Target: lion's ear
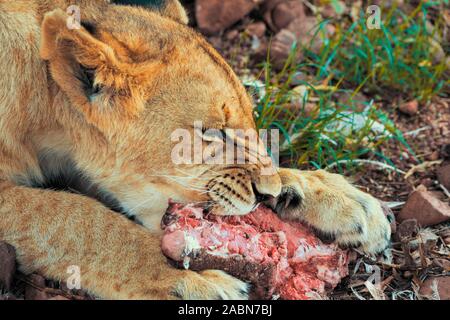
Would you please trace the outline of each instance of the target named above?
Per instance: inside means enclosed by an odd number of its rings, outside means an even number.
[[[58,9],[46,14],[43,21],[41,33],[41,45],[40,52],[43,59],[48,61],[52,77],[71,101],[73,106],[81,110],[89,121],[98,124],[103,121],[110,121],[113,116],[128,117],[135,115],[144,108],[144,98],[142,90],[151,80],[155,79],[159,66],[158,62],[151,61],[145,62],[124,61],[119,58],[114,48],[96,37],[96,25],[82,22],[80,28],[69,28],[67,23],[69,16],[63,11]]]
[[[189,22],[188,16],[184,8],[178,0],[165,0],[165,3],[160,11],[163,16],[166,16],[174,20],[187,25]]]
[[[163,16],[167,17],[171,19],[187,25],[189,22],[188,16],[184,8],[178,0],[114,0],[111,2],[118,4],[133,5],[145,7],[158,12]]]

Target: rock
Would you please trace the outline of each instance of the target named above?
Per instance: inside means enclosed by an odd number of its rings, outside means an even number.
[[[417,114],[418,110],[418,104],[417,100],[413,100],[408,102],[400,104],[399,109],[402,113],[409,115],[413,115]]]
[[[439,168],[437,171],[437,176],[440,183],[448,190],[450,190],[450,164],[449,164]]]
[[[280,120],[286,119],[288,117],[292,117],[292,115],[298,115],[302,117],[315,118],[318,112],[319,106],[313,103],[308,102],[305,104],[298,102],[294,103],[290,103],[285,105],[283,105],[283,109],[282,109],[277,117]]]
[[[291,85],[296,86],[301,85],[305,85],[306,83],[310,83],[311,80],[309,75],[307,73],[298,71],[292,75]]]
[[[439,160],[440,156],[440,152],[437,150],[436,150],[431,153],[431,154],[427,156],[427,160],[430,161],[435,161]]]
[[[305,47],[314,52],[317,53],[320,51],[323,44],[323,32],[318,30],[319,26],[319,22],[317,18],[313,16],[304,16],[306,17],[294,19],[286,28],[288,30],[292,32],[296,37],[300,46]],[[325,29],[326,34],[329,35],[334,32],[334,27],[331,25],[327,25]]]
[[[254,9],[256,8],[258,4],[262,2],[262,0],[236,0],[232,1],[214,0],[196,0],[195,13],[199,29],[204,33],[208,35],[216,34],[231,26],[243,18]]]
[[[436,198],[433,194],[427,191],[425,187],[422,186],[410,194],[410,195],[405,205],[400,212],[397,217],[399,221],[404,221],[408,219],[417,219],[417,222],[423,227],[434,225],[446,221],[450,219],[450,207],[445,203]]]
[[[431,299],[435,299],[439,298],[441,300],[450,300],[450,276],[444,276],[442,277],[431,277],[425,280],[422,285],[419,291],[419,295],[425,296]],[[438,296],[435,296],[437,292]]]
[[[323,43],[322,36],[322,32],[318,32],[316,36],[318,21],[316,17],[306,16],[302,18],[297,18],[290,22],[288,26],[278,32],[272,40],[270,50],[271,62],[275,69],[280,70],[284,66],[287,59],[291,53],[294,43],[298,44],[294,62],[299,61],[303,58],[303,47],[316,52],[320,51]],[[266,43],[259,48],[255,55],[257,60],[266,59],[268,49],[268,44]],[[332,28],[327,26],[327,31]]]
[[[16,256],[14,247],[4,242],[0,242],[0,289],[2,288],[8,291],[12,288],[11,287],[15,271],[16,271]]]
[[[32,274],[27,277],[28,281],[32,283],[33,284],[28,284],[25,288],[25,300],[47,300],[49,299],[49,295],[44,291],[42,290],[46,288],[45,280],[43,277],[37,274]]]
[[[275,8],[281,3],[285,1],[286,0],[267,0],[263,3],[262,8],[263,16],[265,21],[269,27],[272,31],[276,32],[280,31],[274,26],[272,19],[272,14]]]
[[[259,37],[257,38],[261,38],[265,35],[266,31],[266,25],[262,22],[256,22],[247,26],[246,31],[249,35]]]
[[[229,41],[231,41],[239,37],[239,31],[235,29],[233,29],[226,33],[226,39]]]
[[[301,1],[292,0],[294,1],[284,1],[278,4],[272,11],[271,16],[273,26],[276,30],[280,30],[286,28],[293,20],[298,19],[304,19],[305,15],[303,4]]]
[[[428,188],[430,187],[434,184],[434,180],[428,177],[426,178],[424,178],[420,180],[420,184]]]
[[[416,219],[407,219],[400,223],[394,236],[395,241],[402,241],[403,239],[407,239],[416,235],[417,235],[418,231],[418,224]]]
[[[276,69],[281,69],[285,65],[286,61],[290,54],[294,44],[296,42],[296,38],[295,34],[290,31],[286,29],[282,29],[274,38],[271,44],[270,53],[270,58],[271,62]],[[300,55],[300,52],[297,54]]]
[[[348,91],[342,91],[344,92],[339,92],[337,95],[337,100],[340,105],[344,106],[349,107],[353,110],[359,112],[363,112],[369,104],[369,98],[362,93],[358,91],[353,97],[353,93]]]
[[[432,53],[433,57],[433,63],[438,64],[445,60],[446,58],[446,54],[439,42],[432,38],[429,39],[430,45],[430,52]]]

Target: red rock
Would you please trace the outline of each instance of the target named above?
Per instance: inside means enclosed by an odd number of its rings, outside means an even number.
[[[272,16],[272,22],[274,27],[279,30],[286,28],[293,20],[298,19],[303,19],[305,16],[304,8],[302,2],[294,0],[295,1],[285,1],[278,4],[273,10],[271,14]]]
[[[322,33],[324,32],[316,32],[318,27],[318,21],[316,17],[308,16],[303,16],[305,17],[293,19],[287,26],[287,27],[279,31],[272,40],[270,49],[271,61],[272,65],[278,70],[284,67],[286,60],[292,52],[293,44],[297,42],[298,46],[295,58],[294,56],[295,61],[300,61],[303,57],[302,47],[305,47],[314,52],[319,52],[323,44]],[[267,55],[267,45],[261,46],[260,50],[256,53],[256,59],[266,59]],[[327,35],[331,32],[332,26],[326,28]]]
[[[352,92],[346,91],[342,91],[344,92],[340,92],[336,93],[338,103],[344,106],[351,107],[353,111],[354,110],[358,112],[362,112],[366,109],[369,104],[370,99],[367,96],[360,92],[358,92],[354,95]]]
[[[444,276],[442,277],[431,277],[425,280],[422,285],[419,291],[419,294],[433,299],[438,297],[433,297],[433,289],[436,285],[437,289],[437,292],[439,295],[440,300],[450,300],[450,276]]]
[[[246,29],[246,31],[249,35],[258,37],[259,38],[263,37],[265,35],[266,29],[266,25],[262,22],[257,22],[250,24]]]
[[[318,53],[322,46],[323,42],[322,35],[322,31],[317,32],[319,26],[319,22],[317,18],[313,16],[304,16],[306,17],[294,19],[286,28],[288,30],[292,32],[296,37],[301,47],[305,47],[314,52]],[[333,26],[329,25],[325,30],[328,35],[332,33]]]
[[[230,41],[236,39],[238,36],[239,38],[239,31],[234,29],[235,30],[230,30],[230,31],[226,33],[226,39]]]
[[[276,32],[280,31],[274,25],[272,19],[272,14],[274,9],[281,3],[285,1],[286,0],[267,0],[263,3],[262,8],[262,10],[265,22],[266,22],[269,27],[272,31]]]
[[[428,177],[421,179],[420,184],[428,188],[432,186],[434,184],[434,180]]]
[[[449,164],[439,168],[437,171],[437,176],[439,181],[444,187],[450,191],[450,164]]]
[[[424,227],[434,225],[446,221],[450,219],[450,207],[445,203],[436,198],[433,194],[427,191],[425,187],[422,186],[410,194],[410,195],[405,205],[400,212],[397,217],[400,222],[409,219],[416,219],[421,226]]]
[[[419,105],[417,100],[413,100],[408,102],[400,104],[399,109],[402,113],[409,115],[413,115],[417,114]]]
[[[400,240],[405,239],[415,236],[418,232],[418,223],[416,219],[407,219],[400,223],[396,232],[395,236],[398,241],[402,241]]]
[[[262,0],[236,0],[232,1],[214,0],[197,0],[195,10],[196,17],[199,29],[204,33],[208,35],[216,34],[231,26],[243,18],[254,9],[255,9]]]
[[[286,29],[282,29],[278,34],[276,34],[272,41],[270,51],[270,59],[272,63],[276,69],[281,69],[285,65],[286,61],[290,54],[294,44],[297,39],[294,33]],[[301,56],[299,51],[298,58]]]
[[[16,268],[16,261],[15,263],[16,258],[15,249],[10,245],[4,242],[0,242],[0,289],[3,288],[7,291],[11,290],[11,286]]]
[[[44,290],[46,286],[45,281],[45,279],[41,276],[37,274],[32,274],[27,277],[27,280],[32,283],[27,285],[25,288],[25,300],[47,300],[50,298],[49,296]]]

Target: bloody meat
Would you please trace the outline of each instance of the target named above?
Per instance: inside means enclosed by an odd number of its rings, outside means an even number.
[[[254,297],[261,298],[302,299],[313,299],[325,296],[327,292],[335,287],[348,273],[348,256],[346,251],[340,249],[334,244],[324,244],[305,226],[299,223],[282,221],[272,210],[261,205],[249,215],[220,217],[204,213],[203,209],[194,205],[186,205],[171,203],[162,221],[164,232],[162,243],[162,252],[179,266],[193,270],[218,269],[223,270],[236,277],[252,283],[254,288]]]

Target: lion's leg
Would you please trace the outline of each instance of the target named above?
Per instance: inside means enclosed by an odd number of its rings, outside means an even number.
[[[219,271],[209,271],[198,274],[193,272],[180,270],[170,267],[160,250],[160,238],[122,216],[109,210],[95,201],[85,197],[68,193],[19,187],[5,182],[0,184],[0,239],[5,240],[16,248],[20,270],[26,273],[37,272],[56,280],[66,280],[71,274],[67,272],[69,266],[79,266],[81,273],[81,286],[94,294],[103,298],[122,299],[166,299],[173,298],[198,299],[214,299],[218,298],[229,299],[245,298],[247,294],[247,285]]]
[[[314,171],[302,171],[290,169],[280,169],[280,174],[283,185],[282,193],[279,197],[271,201],[270,205],[282,216],[289,219],[296,219],[304,221],[311,225],[321,233],[335,240],[339,245],[358,247],[368,253],[377,253],[383,251],[388,245],[390,241],[390,225],[384,214],[379,201],[349,184],[343,176],[326,172],[322,170]]]

